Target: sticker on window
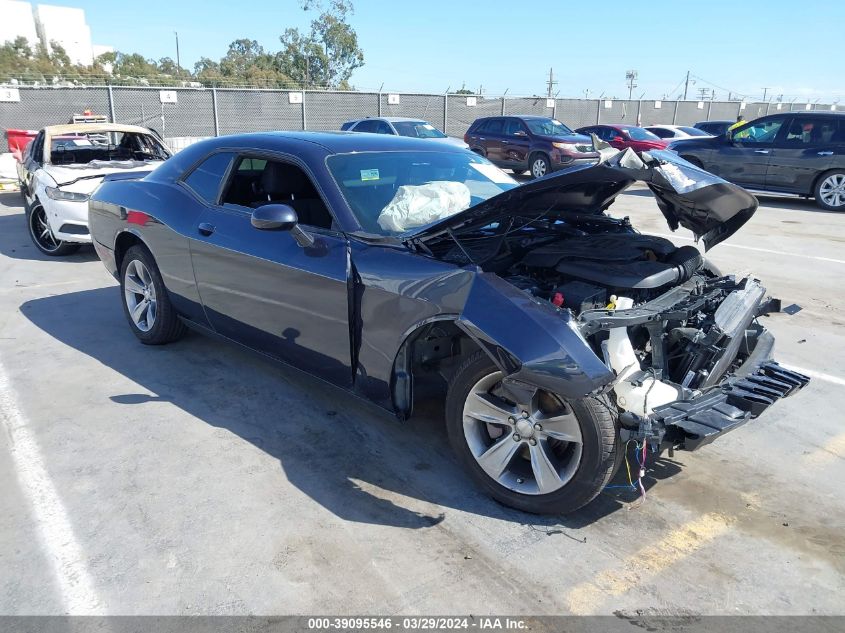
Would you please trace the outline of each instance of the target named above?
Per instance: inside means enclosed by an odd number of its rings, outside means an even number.
[[[380,176],[379,175],[379,169],[367,169],[365,170],[360,170],[361,178],[362,181],[368,181],[379,180]]]
[[[493,182],[499,184],[513,184],[516,182],[507,174],[494,165],[486,163],[470,163],[470,166]]]

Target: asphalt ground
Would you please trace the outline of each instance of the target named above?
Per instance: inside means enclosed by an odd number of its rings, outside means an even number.
[[[597,614],[840,614],[845,612],[845,421],[841,399],[845,394],[842,275],[845,270],[845,214],[823,213],[810,202],[764,198],[756,216],[729,241],[708,254],[724,272],[755,272],[775,296],[804,307],[798,314],[764,318],[777,338],[777,360],[814,373],[812,384],[759,418],[698,452],[664,456],[648,464],[646,500],[624,489],[609,489],[590,507],[572,516],[540,518],[504,508],[480,493],[455,463],[448,448],[438,399],[426,399],[411,422],[402,424],[357,399],[238,348],[194,334],[166,347],[142,347],[125,324],[116,284],[89,248],[61,261],[41,256],[27,237],[20,195],[0,192],[0,590],[0,614]],[[650,194],[640,187],[622,195],[610,210],[646,232],[670,234]],[[677,244],[690,244],[686,231],[677,232]]]

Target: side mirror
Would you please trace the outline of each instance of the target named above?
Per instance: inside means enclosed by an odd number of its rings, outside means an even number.
[[[521,130],[518,130],[514,132],[515,137],[516,136],[523,137],[527,137],[527,133],[525,131]]]
[[[298,217],[295,210],[287,204],[268,204],[257,208],[252,212],[251,219],[252,226],[260,230],[268,230],[289,231],[299,246],[306,248],[314,245],[314,237],[298,226]]]

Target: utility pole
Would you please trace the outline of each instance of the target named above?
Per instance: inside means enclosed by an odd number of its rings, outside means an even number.
[[[553,70],[551,67],[549,73],[549,78],[547,84],[547,98],[553,98],[553,88],[558,82],[554,80],[553,74]]]
[[[628,100],[631,101],[632,91],[637,85],[636,81],[638,77],[638,70],[627,70],[626,73],[626,80],[628,84],[629,94]]]
[[[688,70],[686,74],[685,87],[684,89],[683,100],[687,100],[687,95],[689,84],[690,71]]]
[[[176,55],[177,71],[177,75],[181,73],[180,54],[179,47],[179,43],[178,32],[174,31],[175,38],[176,44]]]

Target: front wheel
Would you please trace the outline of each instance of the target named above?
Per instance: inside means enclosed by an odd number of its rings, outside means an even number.
[[[534,178],[540,178],[551,172],[551,166],[548,158],[542,154],[534,154],[530,161],[530,169],[531,173]]]
[[[43,206],[36,201],[27,213],[27,222],[30,236],[33,242],[40,251],[46,255],[55,257],[66,256],[75,253],[80,248],[80,244],[57,239],[54,235],[47,218],[46,212]]]
[[[137,245],[130,248],[122,259],[120,277],[124,311],[132,331],[142,343],[150,345],[160,345],[176,340],[184,334],[185,326],[179,319],[171,303],[157,266],[150,252],[143,246]]]
[[[835,170],[822,176],[816,186],[814,194],[817,205],[823,209],[835,211],[845,211],[845,171],[841,170]]]
[[[446,402],[446,422],[450,443],[458,458],[476,482],[494,498],[504,504],[523,511],[540,514],[559,514],[573,512],[593,500],[612,477],[621,447],[616,425],[616,411],[610,401],[591,397],[569,401],[549,392],[538,389],[520,388],[518,392],[503,384],[503,375],[482,350],[468,358],[457,371],[450,384]]]

